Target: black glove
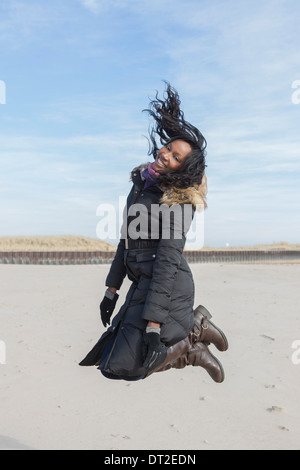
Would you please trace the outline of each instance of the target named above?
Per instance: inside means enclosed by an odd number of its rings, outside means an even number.
[[[105,295],[100,305],[100,313],[102,322],[105,328],[106,327],[108,323],[110,326],[110,319],[115,308],[116,303],[119,297],[118,293],[114,294],[106,291]]]
[[[143,367],[147,369],[154,369],[166,359],[167,353],[167,348],[161,341],[160,337],[159,328],[157,328],[158,332],[147,332],[147,328],[143,337],[144,341],[144,360]]]

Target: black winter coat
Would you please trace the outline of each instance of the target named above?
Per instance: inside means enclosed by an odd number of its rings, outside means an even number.
[[[143,333],[149,321],[161,323],[161,339],[168,347],[187,337],[194,325],[193,307],[194,303],[194,284],[192,274],[183,254],[187,234],[197,205],[205,206],[206,181],[198,188],[164,190],[156,185],[143,189],[144,183],[140,174],[146,166],[141,166],[132,171],[133,186],[127,200],[127,211],[122,230],[122,237],[119,243],[115,257],[106,280],[106,286],[120,288],[126,275],[132,282],[124,304],[108,329],[102,336],[95,347],[81,365],[97,364],[104,375],[110,378],[121,378],[127,380],[144,377],[149,372],[142,367],[144,358],[143,343]],[[131,238],[128,245],[126,238]],[[165,207],[169,210],[161,212]],[[139,236],[135,242],[131,240]]]

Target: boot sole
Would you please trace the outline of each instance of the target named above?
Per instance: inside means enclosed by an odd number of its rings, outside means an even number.
[[[212,378],[215,382],[216,383],[223,383],[225,380],[225,374],[224,369],[222,365],[218,359],[219,358],[217,358],[212,354],[210,350],[209,351],[211,355],[218,364],[220,368],[222,375],[222,380],[220,381],[215,381],[212,376]]]
[[[202,357],[201,356],[203,352],[201,344],[201,343],[196,343],[194,347],[190,352],[191,352],[192,356],[188,356],[188,363],[187,365],[195,367],[200,367],[206,371],[207,373],[215,383],[223,383],[225,379],[225,374],[224,369],[218,358],[216,357],[212,354],[210,349],[205,345],[206,349],[208,353],[218,366],[219,372],[218,377],[221,373],[221,376],[219,380],[217,380],[212,371],[210,372],[208,367],[206,367]],[[200,358],[199,355],[197,358],[197,349],[200,353]],[[204,343],[202,343],[202,345],[204,345]]]

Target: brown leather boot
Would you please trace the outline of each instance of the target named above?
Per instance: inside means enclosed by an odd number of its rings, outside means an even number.
[[[211,377],[216,383],[220,383],[224,382],[225,378],[225,374],[222,366],[218,359],[214,356],[211,353],[207,346],[203,343],[196,343],[193,348],[188,351],[187,356],[188,365],[199,366],[205,369]]]
[[[174,345],[168,348],[166,360],[156,368],[148,373],[146,377],[149,377],[152,373],[157,372],[162,372],[170,369],[175,366],[172,365],[176,363],[176,368],[180,369],[185,367],[187,365],[186,361],[187,357],[187,353],[191,348],[191,344],[188,338],[182,340]]]
[[[203,343],[207,345],[211,344],[211,343],[215,345],[219,351],[228,351],[228,341],[224,333],[210,321],[211,315],[205,307],[200,305],[194,311],[195,324],[193,329],[189,336],[192,344],[199,343]]]
[[[188,337],[168,349],[168,352],[166,360],[154,370],[147,374],[148,378],[153,372],[162,372],[172,368],[181,369],[189,365],[202,367],[206,370],[214,381],[221,384],[224,381],[225,377],[224,371],[222,366],[218,359],[212,355],[207,346],[203,343],[196,343],[192,345]]]

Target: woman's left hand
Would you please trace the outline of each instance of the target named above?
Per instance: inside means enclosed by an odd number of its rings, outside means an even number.
[[[109,323],[110,325],[110,319],[115,308],[117,300],[118,300],[119,296],[117,293],[114,293],[110,294],[106,291],[105,295],[100,305],[100,314],[102,322],[105,328]],[[112,292],[110,288],[110,292]]]
[[[143,337],[144,341],[144,355],[145,359],[144,360],[143,367],[147,369],[153,369],[155,368],[164,361],[167,355],[167,348],[161,340],[160,335],[160,328],[154,327],[147,327]]]

